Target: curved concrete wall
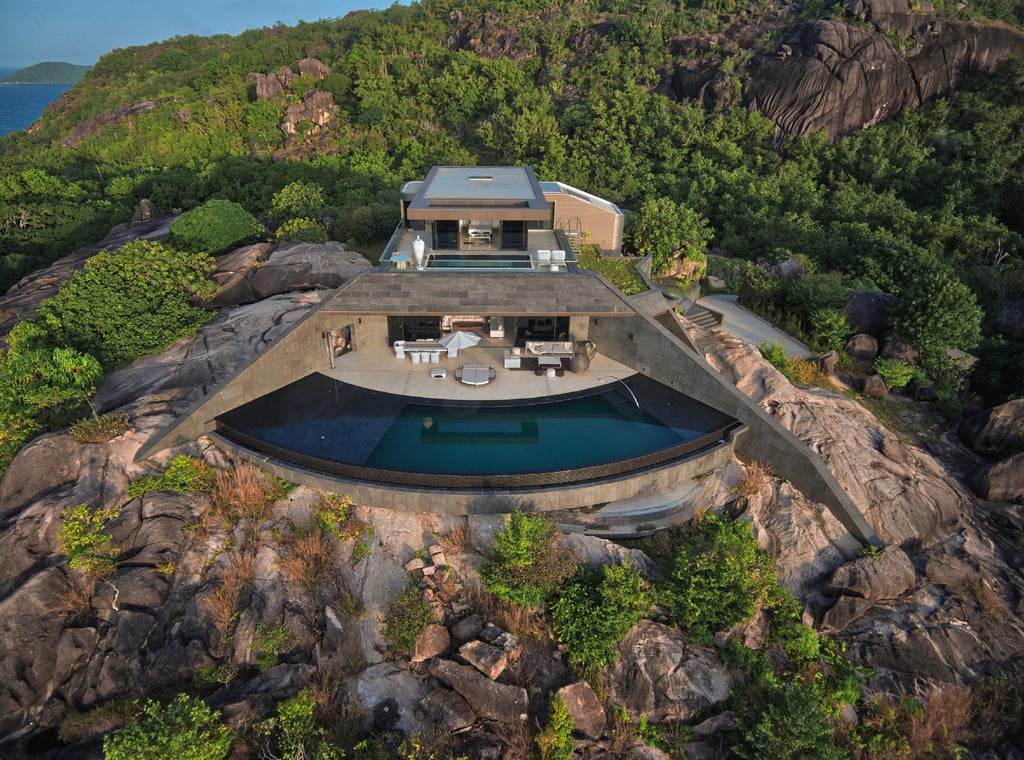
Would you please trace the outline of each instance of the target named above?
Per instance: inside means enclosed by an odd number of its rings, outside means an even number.
[[[846,528],[863,543],[881,545],[881,541],[821,459],[801,441],[712,368],[699,354],[654,319],[638,313],[633,319],[592,318],[589,330],[590,340],[597,345],[598,351],[662,383],[734,417],[748,428],[737,437],[737,449],[750,458],[769,463],[775,474],[789,481],[807,497],[827,506]]]

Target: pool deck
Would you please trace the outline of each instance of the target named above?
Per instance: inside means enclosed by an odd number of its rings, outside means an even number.
[[[349,353],[336,359],[335,368],[322,370],[325,375],[358,386],[411,397],[435,399],[496,401],[547,397],[577,392],[606,385],[636,374],[635,370],[597,353],[586,372],[578,375],[566,370],[563,377],[536,376],[533,371],[505,369],[503,365],[505,345],[481,345],[459,351],[459,357],[451,359],[443,352],[438,364],[413,364],[410,358],[397,359],[393,350],[385,346],[366,348]],[[483,364],[495,369],[496,375],[492,381],[482,386],[466,385],[455,379],[455,370],[466,364]],[[431,378],[431,370],[439,367],[448,371],[444,379]]]

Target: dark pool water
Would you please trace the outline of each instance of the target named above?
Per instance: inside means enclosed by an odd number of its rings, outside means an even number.
[[[639,376],[630,379],[628,390],[618,381],[582,394],[541,399],[483,403],[437,402],[377,392],[314,374],[221,416],[218,421],[225,431],[238,431],[253,441],[269,444],[267,451],[284,450],[340,464],[408,473],[483,475],[563,471],[632,459],[681,445],[732,423],[731,418],[665,386]]]

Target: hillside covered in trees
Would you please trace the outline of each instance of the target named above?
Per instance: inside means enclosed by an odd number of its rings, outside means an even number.
[[[89,66],[73,64],[62,62],[43,62],[20,69],[3,79],[0,83],[13,84],[54,84],[77,83],[89,70]]]
[[[354,13],[342,19],[248,31],[238,36],[185,37],[109,53],[35,125],[0,142],[0,287],[10,287],[21,277],[126,221],[139,198],[151,198],[160,212],[194,208],[212,198],[236,202],[257,218],[273,216],[273,195],[295,180],[314,185],[331,237],[363,247],[388,238],[396,220],[395,192],[406,179],[422,177],[432,164],[531,164],[542,179],[558,179],[607,197],[634,211],[656,201],[707,221],[710,244],[728,256],[751,260],[797,256],[814,272],[816,286],[786,294],[751,291],[799,326],[816,309],[835,307],[849,288],[881,289],[902,298],[903,321],[914,338],[940,353],[950,347],[977,351],[982,357],[975,384],[993,403],[1022,393],[1024,350],[1022,239],[1020,128],[1024,109],[1024,63],[973,50],[970,67],[994,71],[965,81],[953,94],[841,139],[835,134],[788,135],[785,121],[760,115],[748,92],[764,84],[764,70],[795,56],[791,41],[829,32],[884,48],[915,73],[919,93],[928,90],[918,68],[938,30],[997,30],[1013,43],[1017,33],[979,18],[986,13],[1016,24],[1016,4],[980,4],[968,10],[895,3],[781,5],[720,0],[695,4],[651,3],[638,10],[612,0],[453,5],[429,0],[383,11]],[[699,100],[683,97],[700,79]]]

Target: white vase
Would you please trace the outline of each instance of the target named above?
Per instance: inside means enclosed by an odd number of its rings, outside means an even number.
[[[418,234],[412,244],[417,269],[424,269],[424,261],[425,243]]]

